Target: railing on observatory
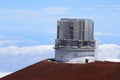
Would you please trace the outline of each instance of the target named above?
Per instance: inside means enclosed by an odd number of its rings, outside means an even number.
[[[56,44],[55,42],[56,46],[55,44],[55,49],[61,49],[65,50],[63,49],[67,50],[65,49],[69,50],[73,49],[71,50],[81,50],[86,51],[84,50],[88,51],[87,50],[91,51],[89,50],[94,51],[95,49],[95,40],[91,41],[83,41],[79,40],[67,39],[62,40],[64,39],[60,40],[61,39],[56,39]]]

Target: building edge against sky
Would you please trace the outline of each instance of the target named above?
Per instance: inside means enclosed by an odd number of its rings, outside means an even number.
[[[94,62],[96,59],[96,40],[94,40],[94,22],[90,19],[77,19],[65,18],[61,18],[61,19],[57,21],[57,39],[55,41],[55,59],[56,61],[72,63],[83,63]]]

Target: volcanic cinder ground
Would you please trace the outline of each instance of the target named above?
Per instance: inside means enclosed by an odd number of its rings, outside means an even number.
[[[120,80],[120,63],[110,62],[96,62],[84,64],[72,64],[56,62],[52,61],[44,60],[45,61],[41,61],[37,63],[27,67],[14,73],[4,77],[0,79],[1,80]]]

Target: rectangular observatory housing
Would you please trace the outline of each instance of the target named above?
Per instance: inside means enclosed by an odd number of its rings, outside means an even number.
[[[55,59],[56,61],[69,62],[85,62],[87,60],[90,62],[94,61],[95,55],[95,48],[94,31],[94,22],[90,19],[73,19],[65,18],[61,18],[61,20],[57,21],[57,39],[55,41]],[[88,59],[89,57],[89,61]]]

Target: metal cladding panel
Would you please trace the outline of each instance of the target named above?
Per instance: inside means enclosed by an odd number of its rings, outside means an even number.
[[[80,26],[79,30],[79,34],[80,40],[84,40],[84,31],[83,27],[84,25],[84,21],[79,21],[79,28]]]
[[[62,22],[62,37],[63,35],[62,39],[66,39],[68,35],[68,26],[67,22]]]
[[[89,41],[93,40],[93,22],[89,20],[89,21],[88,25],[89,23],[88,27],[89,31],[88,32],[88,37]]]
[[[93,22],[92,21],[88,19],[89,20],[85,19],[87,20],[84,20],[84,36],[83,34],[84,38],[85,41],[89,41],[93,40]]]
[[[59,36],[56,41],[55,48],[56,49],[64,49],[69,50],[67,49],[71,50],[75,50],[75,49],[72,48],[77,48],[76,50],[79,50],[80,50],[84,48],[85,51],[85,49],[87,50],[91,49],[92,51],[95,47],[95,42],[93,38],[93,26],[94,28],[92,20],[88,19],[63,19],[59,21],[58,20],[57,25],[59,29],[57,32],[58,32],[58,36]]]
[[[89,27],[88,29],[89,23],[88,25],[88,20],[85,20],[84,24],[85,23],[84,35],[84,39],[85,41],[89,41],[88,37],[88,33],[89,29],[88,31]]]
[[[61,38],[60,37],[60,21],[57,21],[57,39]]]
[[[80,26],[78,21],[74,22],[74,39],[78,39],[79,41],[80,36],[79,29],[80,31]]]
[[[73,26],[74,28],[74,23],[72,22],[66,21],[59,21],[58,24],[60,22],[59,29],[59,35],[60,35],[59,39],[70,39],[70,27]]]
[[[74,52],[76,51],[63,50],[55,50],[55,60],[58,61],[64,62],[68,62],[72,60],[77,58],[90,57],[95,57],[95,52],[82,52],[78,51]]]
[[[95,57],[87,56],[83,57],[80,57],[69,60],[70,61],[65,63],[87,63],[94,62],[96,60]],[[87,60],[87,61],[86,62],[86,60]]]
[[[73,39],[85,40],[86,41],[93,40],[93,26],[94,28],[92,20],[86,19],[77,19],[79,20],[72,19],[74,20],[70,19],[71,20],[67,19],[61,19],[63,20],[56,22],[58,23],[57,26],[59,26],[59,31],[58,29],[59,33],[58,32],[59,36],[59,39],[70,39],[70,31],[69,27],[72,26],[73,26],[74,29],[72,30],[74,30],[73,33],[74,31],[73,36],[74,38]]]
[[[62,30],[63,30],[62,34],[63,38],[61,39],[66,39],[67,37],[68,32],[68,28],[66,27],[68,27],[66,23],[67,22],[62,22]]]
[[[58,32],[59,36],[59,39],[62,39],[63,37],[63,33],[62,26],[63,28],[62,23],[61,21],[58,21],[57,26],[59,26],[59,34]]]
[[[57,38],[55,44],[55,60],[65,62],[70,62],[76,60],[83,60],[84,62],[85,57],[90,57],[95,58],[95,42],[93,37],[93,33],[94,25],[92,20],[88,19],[68,19],[64,18],[57,22],[58,29],[57,32]]]

